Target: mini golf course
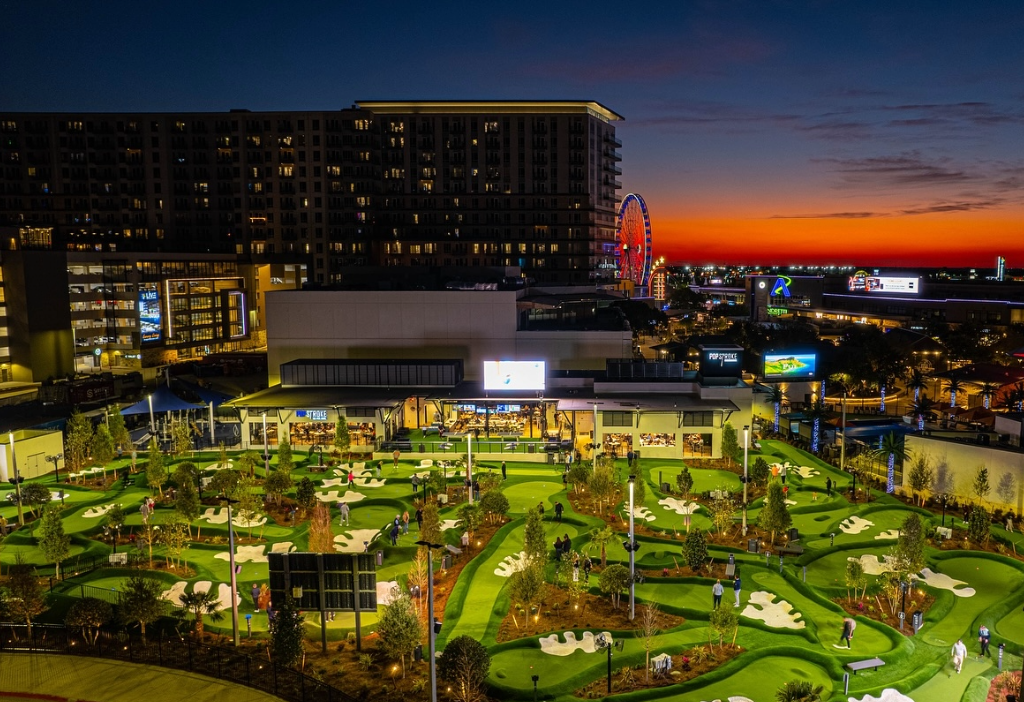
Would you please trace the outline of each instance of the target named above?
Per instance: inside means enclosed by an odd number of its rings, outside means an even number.
[[[786,466],[789,509],[804,551],[779,558],[711,544],[707,550],[716,564],[733,557],[743,580],[739,608],[733,608],[732,582],[726,579],[722,605],[738,614],[740,655],[696,678],[612,697],[631,700],[773,702],[776,690],[787,681],[804,680],[823,687],[825,700],[909,699],[915,702],[981,702],[997,669],[993,660],[977,658],[977,627],[984,622],[992,631],[992,650],[1006,644],[1005,667],[1013,669],[1024,646],[1024,563],[1008,556],[979,550],[929,549],[915,586],[936,599],[916,637],[900,634],[895,617],[882,622],[860,615],[851,649],[837,647],[845,611],[835,600],[846,596],[845,572],[850,559],[864,563],[869,585],[865,606],[875,607],[879,576],[904,520],[912,511],[920,515],[930,535],[940,518],[877,492],[869,505],[848,502],[849,476],[784,443],[766,440],[749,458]],[[607,597],[599,588],[600,552],[590,537],[608,523],[591,513],[576,513],[562,483],[561,465],[508,461],[508,477],[499,487],[511,504],[504,523],[484,545],[471,544],[448,596],[438,640],[439,651],[455,636],[467,635],[486,645],[492,657],[487,683],[494,698],[533,700],[535,674],[539,699],[567,702],[607,674],[607,651],[595,648],[595,637],[604,631],[622,645],[612,655],[614,675],[631,666],[642,680],[646,654],[642,639],[632,627],[615,629],[592,617],[586,627],[567,631],[545,628],[553,602],[542,603],[525,636],[499,642],[502,621],[509,612],[508,578],[521,564],[526,512],[543,504],[546,540],[569,534],[574,548],[595,561],[587,589],[591,597]],[[689,465],[694,484],[691,496],[661,493],[661,480],[674,489],[682,461],[641,459],[638,472],[647,482],[645,500],[633,512],[640,530],[637,566],[649,576],[635,587],[637,604],[654,603],[681,622],[656,634],[650,653],[676,655],[708,643],[713,579],[690,571],[681,552],[687,530],[712,528],[707,503],[694,497],[715,490],[743,492],[737,471]],[[354,485],[347,484],[347,465],[315,473],[297,451],[293,481],[308,477],[316,485],[317,497],[331,509],[335,549],[342,552],[383,552],[377,582],[404,584],[416,551],[417,523],[392,546],[386,534],[394,517],[415,509],[411,478],[431,469],[404,457],[394,471],[389,455],[378,479],[375,459],[356,471]],[[49,609],[38,621],[61,621],[69,605],[84,594],[112,601],[132,568],[105,566],[112,546],[102,533],[107,511],[118,503],[128,515],[121,535],[136,535],[144,528],[140,506],[150,494],[142,471],[131,486],[56,485],[52,476],[42,480],[53,490],[63,489],[62,521],[73,542],[62,567],[69,573],[88,571],[53,583]],[[258,516],[251,524],[235,523],[241,614],[249,614],[254,636],[267,635],[267,617],[251,602],[250,589],[268,580],[267,553],[306,550],[310,523],[300,514],[295,522]],[[197,589],[219,593],[224,608],[230,603],[226,511],[208,502],[191,526],[196,541],[182,554],[190,572],[181,578],[172,570],[151,571],[170,599]],[[37,543],[33,522],[7,536],[0,550],[0,565],[7,568],[19,558],[46,573],[52,571]],[[629,563],[623,544],[628,516],[621,502],[610,510],[616,535],[606,546],[608,563]],[[460,547],[457,504],[441,508],[444,542]],[[949,648],[961,636],[972,653],[961,675],[950,676]],[[342,641],[354,630],[353,614],[340,614],[326,626],[329,640]],[[877,656],[886,665],[849,676],[849,694],[843,692],[845,664]],[[211,476],[218,467],[216,454],[200,454],[189,459]],[[0,488],[0,514],[16,525],[16,509]],[[160,525],[174,510],[171,502],[160,503],[150,519]],[[230,634],[230,617],[206,622],[207,631]],[[992,532],[1006,543],[1024,545],[1024,538],[995,526]],[[343,527],[338,520],[338,500],[350,504],[350,523]],[[148,556],[147,547],[122,541],[117,550]],[[477,460],[476,473],[499,470],[500,460]],[[764,501],[757,499],[748,508],[748,523],[755,526]],[[318,617],[306,615],[309,638],[320,638]],[[363,635],[373,632],[378,617],[362,615]],[[110,463],[110,470],[125,470],[127,459]],[[155,545],[152,556],[160,563],[167,554]],[[555,502],[565,508],[561,521],[555,521]],[[551,581],[555,570],[553,559],[544,572]],[[618,462],[623,479],[629,471],[623,459]],[[826,495],[827,478],[836,486]]]

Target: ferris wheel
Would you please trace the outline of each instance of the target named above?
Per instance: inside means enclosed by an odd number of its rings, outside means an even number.
[[[650,220],[646,205],[641,195],[630,193],[623,198],[618,212],[616,254],[618,273],[618,278],[631,280],[639,287],[645,287],[649,282],[652,265],[652,236]]]

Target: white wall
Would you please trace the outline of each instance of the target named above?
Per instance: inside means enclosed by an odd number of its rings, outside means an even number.
[[[1011,508],[1019,515],[1024,509],[1024,454],[992,447],[937,439],[925,436],[907,435],[905,441],[911,456],[904,464],[903,477],[903,489],[909,491],[909,473],[915,462],[921,457],[926,457],[936,477],[936,488],[940,490],[944,487],[951,493],[971,500],[975,499],[970,488],[980,466],[987,467],[991,489],[987,499],[990,505],[1004,509]],[[1013,476],[1015,485],[1014,494],[1009,502],[1002,501],[996,489],[1005,473]]]

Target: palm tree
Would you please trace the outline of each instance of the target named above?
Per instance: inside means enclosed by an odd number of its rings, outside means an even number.
[[[825,409],[823,403],[820,398],[804,413],[807,418],[812,419],[812,437],[811,452],[817,454],[820,446],[820,431],[821,421],[830,415]]]
[[[615,535],[610,526],[593,530],[590,534],[590,539],[591,543],[600,548],[601,564],[602,568],[606,567],[607,557],[606,550],[607,546],[613,539]]]
[[[924,431],[925,416],[933,409],[935,403],[926,395],[914,401],[913,411],[918,416],[918,431]]]
[[[780,385],[772,385],[765,397],[765,403],[774,405],[774,432],[779,433],[780,415],[781,406],[786,402],[786,396],[784,391]]]
[[[220,603],[218,597],[210,591],[194,591],[181,594],[179,599],[183,608],[176,613],[181,619],[191,615],[195,622],[195,632],[197,637],[201,639],[204,629],[204,616],[209,616],[212,621],[220,621],[225,616],[219,611]]]
[[[951,407],[956,407],[956,395],[965,389],[965,384],[960,378],[954,375],[947,378],[944,382],[946,386],[946,390],[950,396],[950,403]]]
[[[887,470],[886,493],[894,493],[894,467],[897,460],[902,464],[906,459],[910,457],[910,453],[906,448],[904,439],[893,431],[883,436],[879,449],[871,450],[871,457],[876,458],[886,457],[887,463]]]
[[[1000,388],[999,383],[989,382],[983,382],[978,385],[980,393],[983,396],[985,409],[990,409],[991,401],[992,397],[997,393]]]
[[[927,385],[926,379],[923,373],[918,369],[914,369],[911,373],[905,384],[907,390],[913,390],[914,394],[914,403],[916,404],[919,399],[921,390],[926,389]]]
[[[823,686],[813,686],[809,681],[792,681],[786,683],[783,687],[778,690],[776,694],[776,702],[821,702],[822,698]]]

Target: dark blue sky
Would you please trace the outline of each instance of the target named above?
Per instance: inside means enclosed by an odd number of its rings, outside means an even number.
[[[346,107],[358,99],[575,98],[599,100],[627,118],[622,125],[624,186],[645,195],[652,213],[657,252],[694,262],[733,260],[915,262],[965,261],[981,265],[997,252],[1024,258],[1024,2],[669,2],[655,3],[233,2],[0,2],[0,110],[126,110],[327,109]]]

